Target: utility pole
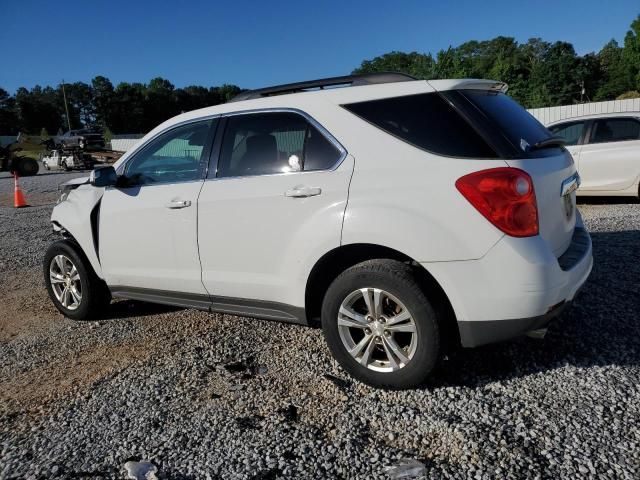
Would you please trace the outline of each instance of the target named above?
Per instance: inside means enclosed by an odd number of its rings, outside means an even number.
[[[68,130],[71,130],[71,127],[69,113],[66,96],[64,85],[64,79],[62,79],[62,89],[64,102],[67,120],[68,126]]]

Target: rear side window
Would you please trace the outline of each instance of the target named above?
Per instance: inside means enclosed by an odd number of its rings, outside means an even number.
[[[590,143],[597,143],[612,142],[632,140],[636,140],[640,138],[640,122],[632,118],[613,118],[609,119],[596,120],[593,126]]]
[[[585,126],[585,122],[571,122],[550,127],[549,130],[556,136],[561,136],[565,141],[565,145],[569,146],[577,144],[582,136]]]
[[[514,147],[526,152],[529,146],[533,146],[537,143],[550,137],[549,131],[519,104],[506,94],[482,90],[460,90],[460,93],[479,109],[489,120],[493,122],[508,139]]]
[[[263,175],[292,172],[329,169],[336,165],[343,153],[303,116],[292,112],[267,112],[261,113],[233,115],[228,118],[223,139],[217,177],[234,177],[256,175]]]
[[[456,157],[479,158],[497,158],[497,154],[479,134],[457,112],[443,97],[436,93],[422,94],[389,98],[342,105],[346,109],[385,131],[419,148],[441,155]]]

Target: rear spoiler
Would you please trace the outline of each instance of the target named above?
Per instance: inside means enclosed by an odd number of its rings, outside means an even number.
[[[508,89],[508,84],[499,81],[479,79],[458,79],[456,80],[428,80],[429,85],[437,91],[456,90],[463,89],[486,90],[498,93],[506,93]]]

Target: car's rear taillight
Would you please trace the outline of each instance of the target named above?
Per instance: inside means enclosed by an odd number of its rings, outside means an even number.
[[[456,180],[456,187],[473,206],[495,226],[510,236],[519,237],[535,236],[539,233],[537,205],[533,183],[530,176],[525,172],[516,168],[502,167],[471,173]]]

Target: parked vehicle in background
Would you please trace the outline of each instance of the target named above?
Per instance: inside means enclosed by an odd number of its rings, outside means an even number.
[[[455,346],[474,347],[534,331],[538,334],[571,303],[592,269],[591,241],[575,205],[576,169],[570,154],[543,126],[506,94],[506,84],[485,80],[417,80],[402,74],[372,74],[319,80],[246,92],[228,103],[180,115],[158,126],[112,167],[96,168],[89,179],[67,183],[52,216],[53,228],[65,237],[48,248],[43,264],[46,287],[55,306],[69,318],[83,319],[98,315],[113,296],[303,324],[321,323],[330,351],[348,373],[371,385],[403,388],[422,384],[442,353]]]
[[[76,147],[82,149],[101,149],[105,147],[105,143],[103,134],[101,131],[94,129],[81,129],[77,130],[71,130],[56,138],[56,143],[58,147],[65,149]]]
[[[75,169],[92,169],[95,163],[90,155],[80,152],[65,152],[62,150],[53,150],[42,156],[41,161],[45,170],[54,170],[59,169],[69,171]]]
[[[640,196],[640,112],[599,114],[564,120],[550,124],[548,128],[553,134],[564,138],[566,148],[570,151],[576,163],[581,179],[578,195],[627,196]]]
[[[19,176],[32,176],[37,174],[39,169],[39,165],[37,161],[32,158],[18,154],[22,148],[14,146],[19,142],[14,142],[4,147],[0,146],[0,171],[7,171],[18,175]]]

